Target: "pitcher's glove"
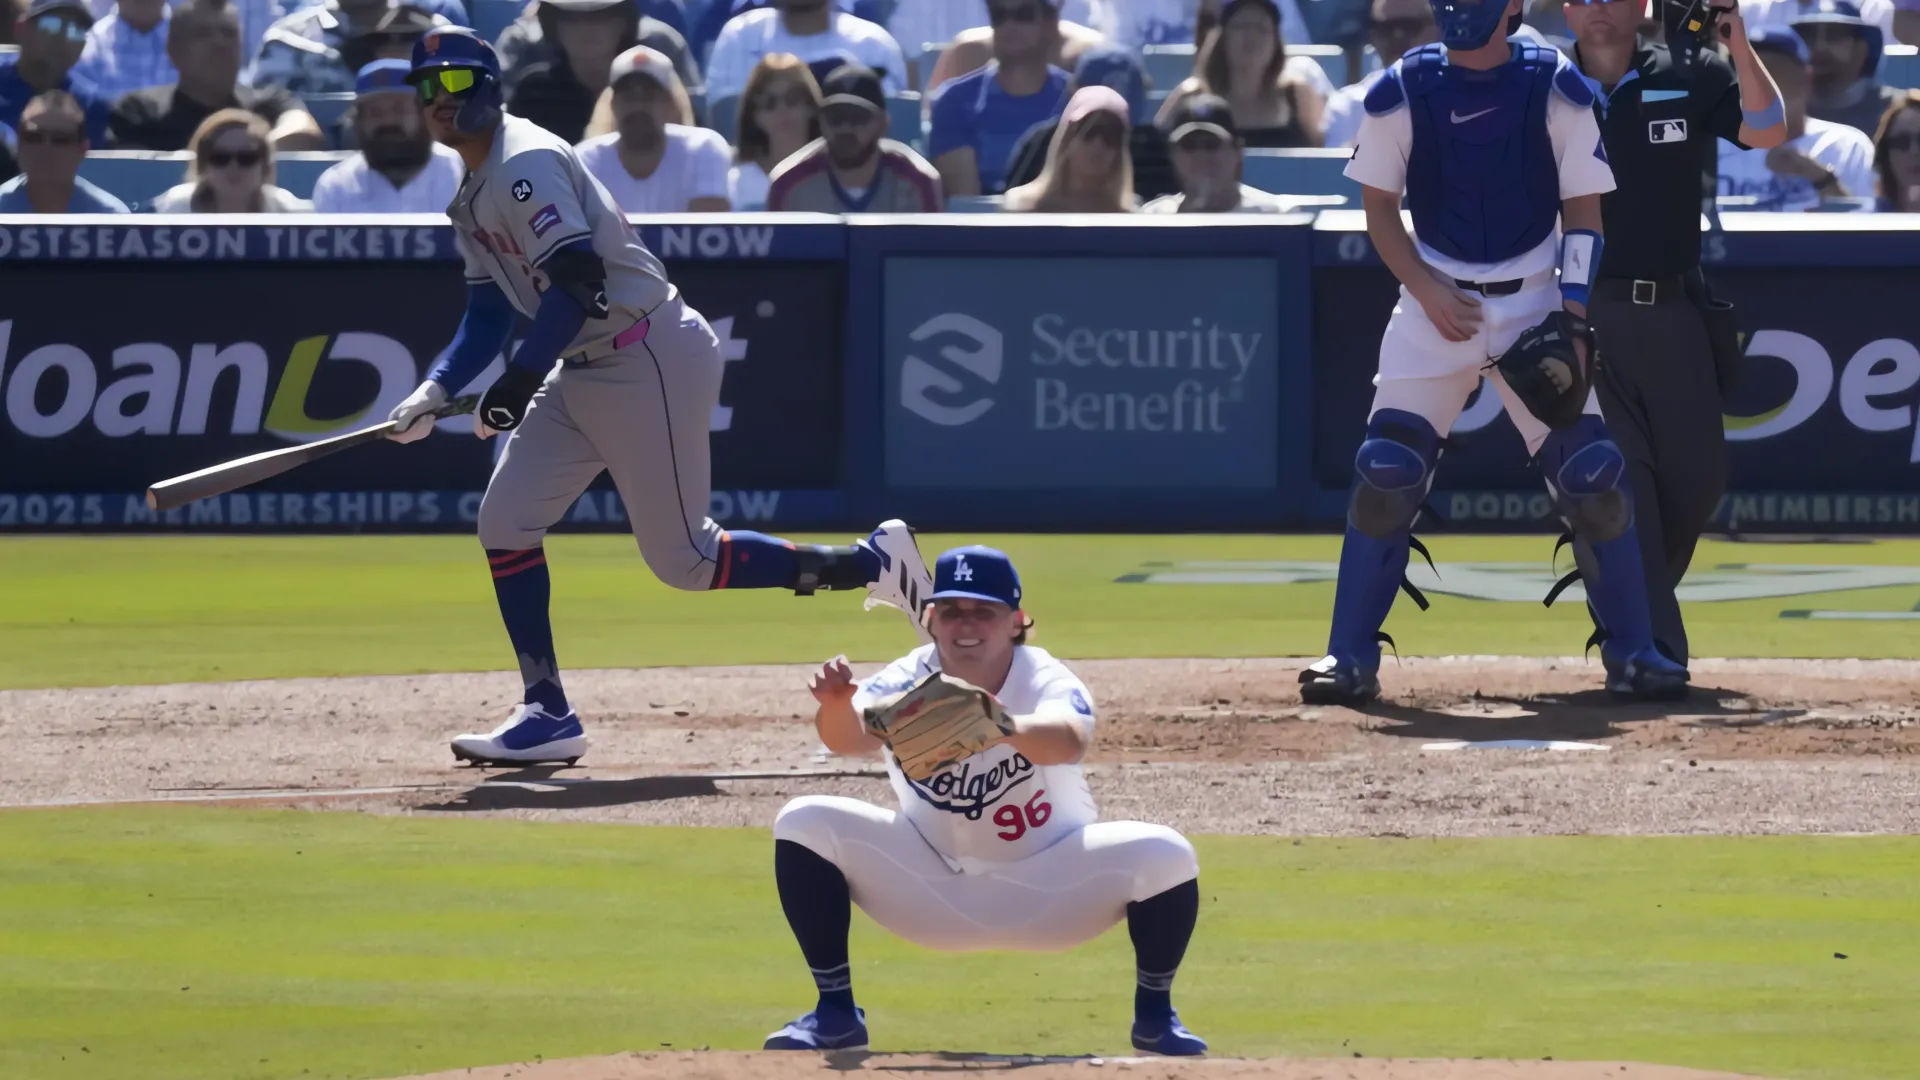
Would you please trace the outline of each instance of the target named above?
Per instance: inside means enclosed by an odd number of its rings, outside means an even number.
[[[1537,325],[1525,331],[1494,365],[1530,413],[1551,429],[1562,430],[1572,427],[1581,417],[1592,384],[1595,353],[1595,335],[1587,322],[1564,309],[1552,312]]]
[[[943,769],[985,749],[1015,732],[1013,721],[993,695],[958,678],[934,671],[907,689],[870,703],[863,711],[863,723],[867,731],[887,744],[909,779],[925,782]]]

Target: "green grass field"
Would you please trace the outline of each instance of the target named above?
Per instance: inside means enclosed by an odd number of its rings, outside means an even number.
[[[748,1048],[809,1003],[810,985],[774,901],[766,832],[147,807],[0,813],[0,1080],[376,1077],[486,1063],[672,1047]],[[1354,840],[1201,837],[1204,922],[1178,988],[1185,1018],[1225,1055],[1550,1057],[1648,1060],[1806,1080],[1912,1080],[1920,1068],[1920,838]],[[160,538],[0,540],[0,688],[502,668],[508,657],[472,538]],[[1066,657],[1307,654],[1320,650],[1333,584],[1183,586],[1117,583],[1156,562],[1336,559],[1334,537],[984,537],[1016,556],[1045,645]],[[564,535],[551,541],[561,659],[571,667],[805,661],[844,649],[865,660],[891,657],[904,637],[896,614],[861,611],[858,597],[675,593],[653,581],[626,538]],[[1123,931],[1069,954],[935,956],[889,938],[856,918],[856,980],[880,1049],[1123,1052],[1132,974]],[[1781,619],[1789,609],[1912,610],[1920,584],[1698,604],[1688,610],[1699,655],[1916,657],[1920,623]],[[1389,625],[1407,652],[1573,654],[1587,635],[1580,607],[1439,597],[1425,616],[1403,603]],[[1706,545],[1695,564],[1908,565],[1920,563],[1920,542]],[[1438,561],[1546,563],[1549,540],[1436,536]],[[921,537],[929,555],[956,538]]]
[[[749,1048],[811,1002],[811,984],[777,910],[765,831],[658,829],[170,808],[0,814],[0,1075],[10,1078],[374,1077],[479,1064],[663,1047]],[[1920,912],[1913,903],[1920,843],[1904,839],[1309,841],[1244,837],[1202,839],[1202,927],[1176,990],[1186,1018],[1225,1055],[1500,1056],[1653,1060],[1812,1080],[1910,1080],[1920,1055]],[[1124,930],[1062,955],[934,955],[892,939],[856,917],[855,978],[879,1048],[1124,1053],[1133,974]]]
[[[9,602],[0,613],[0,688],[493,669],[511,664],[480,553],[471,537],[426,537],[9,539],[0,542],[0,579],[8,583]],[[1338,559],[1336,536],[922,536],[928,558],[947,544],[978,540],[1001,546],[1015,556],[1044,645],[1068,657],[1306,655],[1323,649],[1333,583],[1264,586],[1115,584],[1148,563],[1193,560]],[[863,611],[856,596],[675,592],[652,578],[627,537],[568,535],[550,539],[556,633],[562,664],[574,668],[811,661],[844,649],[857,659],[891,659],[902,638],[896,615]],[[1920,656],[1920,622],[1836,622],[1781,619],[1782,609],[1857,607],[1907,612],[1920,600],[1919,584],[1870,590],[1697,604],[1688,613],[1697,656]],[[1387,626],[1406,653],[1574,654],[1590,630],[1579,604],[1502,603],[1439,595],[1429,613],[1402,602]],[[1694,565],[1787,563],[1910,566],[1920,564],[1920,540],[1865,544],[1705,543]],[[1539,537],[1440,536],[1430,537],[1435,559],[1548,565],[1552,541]]]

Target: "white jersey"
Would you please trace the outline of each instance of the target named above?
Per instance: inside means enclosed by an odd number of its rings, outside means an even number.
[[[532,317],[549,282],[541,266],[562,245],[586,239],[605,266],[604,290],[609,312],[605,317],[590,317],[563,356],[621,334],[672,296],[663,263],[644,246],[606,188],[587,171],[570,144],[527,119],[504,115],[487,159],[467,176],[445,211],[455,226],[455,236],[469,283],[495,282],[521,314]]]
[[[886,767],[903,815],[955,872],[977,873],[1034,855],[1097,821],[1097,810],[1080,764],[1036,766],[1004,742],[973,756],[923,782],[908,780],[889,750],[884,753]],[[1083,683],[1063,664],[1040,648],[1018,645],[1005,685],[996,696],[1011,715],[1029,715],[1037,712],[1081,718],[1089,736],[1095,723],[1092,697]],[[862,683],[852,702],[856,712],[877,699],[904,689],[940,667],[935,645],[920,646]]]
[[[315,211],[323,213],[439,213],[457,192],[465,173],[465,166],[457,151],[434,142],[431,157],[425,166],[402,186],[396,187],[387,176],[370,167],[364,155],[359,153],[328,168],[316,181],[312,197]]]
[[[1764,211],[1806,211],[1819,207],[1822,197],[1811,181],[1803,177],[1774,173],[1767,165],[1768,149],[1742,149],[1722,139],[1718,148],[1717,193],[1722,196],[1755,196],[1755,206],[1734,208]],[[1783,144],[1785,148],[1798,151],[1833,172],[1851,196],[1871,196],[1875,193],[1874,146],[1869,137],[1853,127],[1808,117],[1802,135]]]
[[[619,133],[590,138],[576,148],[584,166],[605,186],[623,211],[630,214],[686,213],[692,200],[703,198],[729,199],[728,176],[733,152],[722,135],[708,129],[666,123],[664,130],[665,147],[653,173],[644,179],[634,177],[619,159]]]
[[[1611,191],[1617,186],[1603,150],[1598,125],[1592,109],[1575,105],[1556,92],[1549,96],[1547,127],[1559,173],[1560,195],[1563,200]],[[1414,140],[1411,109],[1403,105],[1382,117],[1367,113],[1361,121],[1353,157],[1343,173],[1364,186],[1404,194],[1408,162]],[[1475,281],[1500,281],[1528,277],[1551,270],[1558,264],[1560,239],[1558,227],[1535,248],[1497,264],[1472,264],[1448,257],[1420,242],[1418,250],[1428,265],[1454,278]],[[1562,54],[1557,59],[1563,70],[1572,63]]]
[[[790,53],[808,65],[834,57],[848,58],[881,73],[884,91],[891,97],[905,89],[905,60],[900,46],[884,27],[841,11],[834,14],[827,32],[809,35],[795,35],[787,31],[784,16],[776,7],[765,7],[734,16],[725,25],[712,48],[706,68],[709,101],[742,95],[752,70],[767,54]]]

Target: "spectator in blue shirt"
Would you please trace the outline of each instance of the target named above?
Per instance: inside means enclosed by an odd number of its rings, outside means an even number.
[[[88,148],[85,111],[73,95],[63,90],[49,90],[33,98],[23,110],[18,135],[20,175],[0,185],[0,214],[126,213],[130,210],[123,202],[77,175]]]
[[[1019,140],[1033,127],[1059,115],[1066,102],[1070,75],[1049,63],[1059,37],[1058,0],[988,0],[994,59],[982,68],[943,84],[932,99],[928,150],[948,195],[998,194],[1004,191],[1008,163]]]
[[[94,18],[84,0],[35,0],[14,26],[20,52],[14,55],[0,55],[0,121],[18,130],[21,115],[29,101],[39,94],[56,88],[69,91],[84,111],[89,139],[96,145],[104,145],[111,105],[90,82],[70,76],[81,56]]]

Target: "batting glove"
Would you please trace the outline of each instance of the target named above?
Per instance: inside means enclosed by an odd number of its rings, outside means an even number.
[[[388,419],[399,424],[387,437],[393,442],[409,443],[423,439],[432,432],[436,419],[431,415],[448,401],[448,392],[437,381],[429,380],[420,385],[414,392],[391,411]]]
[[[544,380],[544,373],[509,362],[502,374],[483,395],[475,414],[476,433],[482,440],[498,432],[512,431],[524,420],[532,398]]]

